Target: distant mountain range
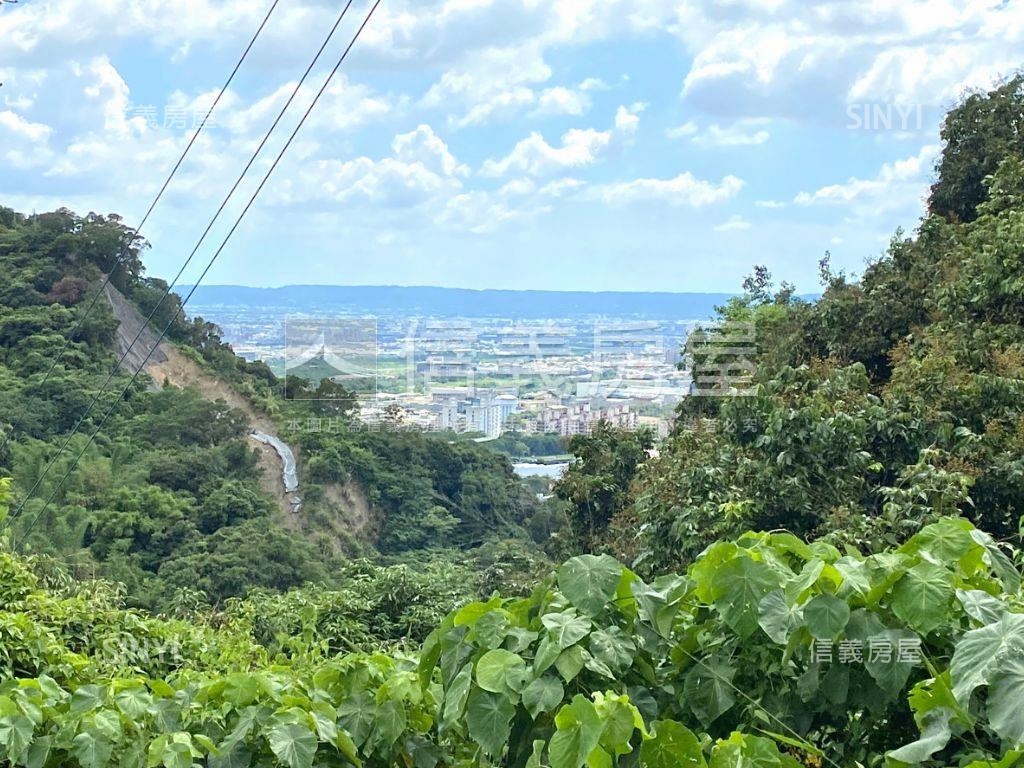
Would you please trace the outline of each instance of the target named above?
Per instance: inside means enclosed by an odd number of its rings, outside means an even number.
[[[200,285],[189,304],[194,307],[229,306],[285,308],[295,312],[344,311],[358,313],[444,317],[496,317],[533,319],[593,316],[628,317],[662,320],[697,320],[712,317],[716,306],[724,304],[733,294],[721,293],[615,292],[552,291],[544,290],[478,290],[435,287],[295,285],[276,288],[262,288],[226,285]]]

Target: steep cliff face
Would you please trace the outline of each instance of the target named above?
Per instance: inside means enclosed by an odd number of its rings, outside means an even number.
[[[146,323],[145,319],[134,305],[116,288],[108,283],[105,288],[105,294],[113,313],[119,324],[115,336],[115,349],[123,369],[132,374],[136,373],[145,365],[147,374],[151,367],[168,362],[167,344],[162,342],[158,345],[158,334]],[[153,388],[159,388],[161,381],[153,378]],[[154,350],[147,361],[146,358],[150,350]]]

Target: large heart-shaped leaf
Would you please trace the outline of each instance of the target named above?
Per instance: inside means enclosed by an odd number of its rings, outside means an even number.
[[[605,555],[582,555],[569,560],[559,569],[557,578],[559,588],[569,601],[581,611],[591,616],[597,615],[614,596],[623,574],[623,566],[612,557]]]
[[[311,768],[317,747],[317,736],[307,727],[298,723],[282,723],[270,729],[267,736],[270,747],[275,756],[289,768]]]
[[[496,757],[501,755],[511,731],[511,720],[515,712],[515,707],[506,695],[475,688],[469,696],[466,709],[466,721],[470,737],[476,741],[489,754]]]

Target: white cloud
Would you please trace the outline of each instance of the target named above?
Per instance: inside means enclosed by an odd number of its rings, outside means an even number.
[[[793,201],[803,206],[824,205],[846,205],[867,200],[877,201],[884,198],[901,204],[906,202],[908,193],[915,189],[924,189],[940,147],[934,145],[926,145],[916,155],[883,165],[874,179],[850,178],[847,182],[822,187],[813,192],[800,192]]]
[[[668,139],[689,138],[694,143],[703,148],[714,147],[730,147],[759,145],[768,141],[771,135],[764,127],[769,121],[761,119],[751,118],[737,121],[730,125],[723,127],[716,123],[702,130],[695,121],[689,121],[675,128],[668,129],[665,133]]]
[[[731,0],[727,3],[682,3],[677,0],[551,0],[394,0],[381,6],[361,41],[362,58],[371,66],[387,62],[391,67],[443,72],[432,91],[436,106],[450,106],[457,120],[486,121],[509,106],[524,107],[525,91],[547,84],[552,76],[548,52],[611,40],[671,34],[679,40],[693,64],[681,76],[686,96],[709,111],[733,118],[752,115],[758,107],[768,107],[762,114],[800,115],[810,120],[842,122],[842,105],[851,101],[893,100],[942,106],[957,96],[964,86],[984,86],[1019,66],[1024,27],[1020,0],[906,0],[902,2],[823,0],[810,6],[803,0]],[[43,65],[143,41],[156,51],[185,61],[214,50],[237,53],[266,9],[258,0],[186,0],[185,5],[141,0],[107,0],[89,5],[85,14],[76,0],[34,0],[0,14],[0,61],[18,61],[20,67]],[[300,61],[333,19],[337,8],[321,0],[280,6],[253,56],[254,63],[267,69]],[[553,94],[548,98],[569,109],[569,103]]]
[[[604,131],[593,129],[571,129],[563,134],[559,146],[550,145],[539,132],[533,132],[526,138],[518,142],[509,154],[502,158],[485,160],[480,174],[490,177],[502,177],[513,171],[535,176],[543,176],[562,170],[585,168],[597,162],[619,141],[627,141],[635,134],[639,121],[638,113],[645,105],[636,104],[629,108],[621,106],[617,110],[612,129]]]
[[[695,121],[689,121],[677,127],[668,129],[665,132],[666,137],[670,139],[678,139],[692,136],[698,132],[699,128]]]
[[[272,204],[291,205],[329,202],[373,205],[398,208],[442,201],[460,193],[463,186],[460,178],[468,175],[468,168],[457,161],[445,144],[428,125],[420,125],[414,131],[397,135],[392,142],[392,155],[375,160],[364,156],[353,160],[323,159],[303,162],[290,177],[285,178],[268,192],[267,199]]]
[[[814,131],[848,122],[848,106],[899,104],[925,108],[924,130],[932,131],[939,112],[969,86],[984,86],[1018,66],[1024,41],[1024,0],[864,0],[730,0],[722,3],[636,0],[387,0],[266,191],[271,204],[301,203],[288,214],[342,218],[341,205],[358,207],[361,227],[382,220],[389,244],[425,248],[432,228],[480,233],[553,207],[657,201],[682,206],[712,205],[736,197],[743,186],[713,152],[676,178],[642,178],[675,174],[660,167],[638,106],[605,112],[642,94],[654,99],[642,46],[659,47],[651,58],[672,83],[671,103],[657,103],[655,116],[687,115],[664,135],[685,142],[676,150],[759,148],[773,140],[779,118],[821,153],[844,153],[865,136]],[[189,131],[148,124],[136,111],[142,101],[193,110],[208,102],[261,19],[269,0],[183,0],[180,4],[141,0],[27,0],[0,13],[0,178],[12,200],[65,202],[83,209],[119,209],[130,216],[143,207],[189,138]],[[176,224],[204,217],[210,197],[219,197],[269,124],[339,8],[326,0],[281,4],[234,86],[175,180],[165,204]],[[919,155],[878,168],[870,166],[838,184],[802,183],[796,202],[814,209],[797,218],[847,218],[861,233],[895,226],[894,205],[921,200],[933,157]],[[775,175],[765,187],[757,180],[758,208],[781,209],[792,196]],[[621,73],[588,68],[587,56],[603,48],[623,52]],[[644,219],[625,216],[621,236],[643,238]],[[706,222],[705,230],[732,223],[724,213]],[[897,139],[897,132],[877,133],[875,148]],[[577,117],[572,132],[548,118]],[[581,79],[584,71],[602,72],[616,89],[595,78]],[[313,91],[305,88],[295,106],[304,108]],[[324,243],[342,231],[324,226]],[[181,92],[167,92],[167,82],[182,82]]]
[[[693,141],[701,147],[726,147],[751,146],[763,144],[769,140],[771,134],[761,126],[764,122],[755,120],[745,120],[724,128],[714,123],[704,131],[694,136]]]
[[[585,187],[586,183],[579,179],[568,177],[550,182],[541,187],[538,192],[541,196],[559,198],[564,197]]]
[[[743,231],[749,229],[751,226],[750,222],[746,220],[741,216],[737,215],[733,215],[726,221],[717,225],[713,228],[715,232]]]
[[[25,171],[47,166],[52,161],[52,152],[49,147],[49,140],[53,132],[52,126],[28,120],[20,114],[11,110],[1,110],[0,115],[0,157],[13,169]]]
[[[438,137],[429,125],[421,124],[414,131],[396,136],[391,144],[396,158],[409,163],[420,162],[442,175],[451,177],[469,175],[468,167],[458,162],[443,140]]]
[[[565,169],[576,169],[591,165],[604,153],[610,144],[612,135],[610,131],[599,131],[592,129],[571,129],[562,136],[560,147],[552,147],[537,131],[520,141],[507,156],[499,160],[490,159],[484,163],[481,172],[484,176],[499,177],[515,171],[538,176]]]
[[[639,114],[646,109],[647,104],[643,102],[637,102],[628,107],[619,106],[616,112],[614,124],[616,130],[621,134],[625,136],[631,137],[637,132],[640,120]]]
[[[535,192],[537,188],[535,183],[531,179],[525,178],[520,179],[514,179],[506,183],[498,190],[498,194],[504,196],[523,196],[531,194]]]
[[[422,98],[420,104],[427,108],[443,108],[449,111],[449,123],[461,127],[484,124],[493,120],[510,116],[536,102],[533,85],[549,81],[553,71],[543,60],[540,48],[534,44],[520,47],[489,47],[470,51],[460,67],[447,70]],[[456,115],[455,110],[462,107],[462,115]]]
[[[967,87],[985,87],[999,76],[1014,71],[1020,64],[1019,50],[1024,41],[1024,16],[1020,0],[968,0],[959,4],[948,0],[908,0],[896,4],[871,0],[861,3],[828,0],[811,5],[795,0],[762,3],[739,0],[718,14],[688,5],[673,29],[693,55],[693,63],[683,82],[683,97],[692,105],[727,117],[764,115],[796,117],[811,123],[843,124],[846,104],[864,102],[920,104],[942,110]]]
[[[537,98],[537,107],[533,110],[532,115],[538,117],[557,115],[582,115],[590,109],[592,102],[587,93],[581,90],[575,90],[561,86],[557,86],[543,90]]]
[[[367,86],[354,84],[342,74],[338,74],[332,81],[318,102],[304,129],[304,133],[330,133],[350,130],[386,117],[396,109],[395,101],[374,93]],[[245,104],[237,92],[228,92],[222,100],[214,116],[217,124],[239,135],[251,135],[261,133],[267,129],[295,89],[297,80],[277,85],[272,91]],[[292,109],[297,113],[310,103],[319,87],[311,85],[307,82],[294,97]],[[178,99],[190,110],[203,110],[211,104],[216,95],[216,91],[201,94],[190,100],[183,96]]]
[[[455,196],[449,200],[438,218],[438,222],[446,227],[475,234],[484,234],[492,232],[505,224],[521,217],[525,214],[508,206],[485,191],[476,190]]]
[[[0,111],[0,129],[5,129],[33,143],[39,143],[44,142],[49,138],[53,131],[51,127],[45,124],[32,122],[27,120],[17,113],[10,110]]]
[[[631,181],[605,185],[595,188],[596,195],[607,204],[620,205],[641,201],[659,201],[681,206],[700,207],[726,201],[735,197],[745,184],[742,180],[732,175],[725,176],[717,183],[696,178],[688,171],[670,179],[642,178]]]

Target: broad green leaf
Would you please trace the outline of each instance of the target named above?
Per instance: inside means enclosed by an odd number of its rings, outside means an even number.
[[[162,751],[161,757],[164,768],[191,768],[193,761],[193,757],[191,745],[183,742],[178,741],[176,742],[168,742]]]
[[[484,690],[496,693],[521,690],[526,674],[526,666],[524,660],[514,653],[501,649],[496,649],[487,652],[478,660],[476,668],[476,676],[477,684]]]
[[[592,751],[588,757],[586,764],[586,768],[613,768],[614,764],[614,760],[611,754],[599,746]]]
[[[588,635],[592,627],[590,619],[577,615],[575,611],[564,611],[566,612],[545,614],[541,618],[542,623],[551,633],[561,649],[568,648]]]
[[[555,667],[566,683],[571,682],[579,673],[583,668],[586,662],[587,655],[583,648],[579,646],[574,646],[562,652],[555,663]]]
[[[623,672],[629,668],[636,652],[636,644],[627,633],[617,626],[612,626],[605,629],[598,629],[591,633],[589,641],[589,648],[592,655],[615,672]]]
[[[864,563],[866,573],[871,586],[864,598],[866,605],[873,607],[884,597],[889,593],[891,589],[907,570],[911,559],[906,555],[900,552],[881,552],[865,558]]]
[[[239,742],[222,751],[217,755],[211,755],[208,759],[210,768],[248,768],[252,763],[252,755],[249,746],[243,742]]]
[[[846,601],[832,595],[820,594],[811,599],[803,608],[804,621],[810,633],[816,638],[823,640],[836,640],[846,627],[851,615],[849,606]]]
[[[546,743],[544,740],[533,740],[532,752],[526,764],[525,768],[542,768],[542,758]]]
[[[651,728],[653,736],[642,744],[640,752],[640,768],[706,768],[706,763],[697,736],[682,724],[669,720],[654,722]]]
[[[555,663],[562,651],[561,647],[555,639],[550,635],[545,635],[538,646],[533,666],[534,674],[542,674]]]
[[[922,562],[907,571],[897,583],[893,591],[892,611],[911,628],[923,634],[927,634],[947,619],[953,594],[953,574],[942,566],[926,562]]]
[[[109,763],[113,748],[113,744],[107,740],[88,732],[82,732],[73,738],[72,751],[81,768],[104,768]]]
[[[105,699],[105,689],[98,685],[91,684],[79,687],[73,692],[71,703],[71,713],[78,713],[90,711],[101,706]]]
[[[550,740],[549,749],[549,757],[551,768],[579,768],[585,764],[589,756],[598,746],[603,728],[601,721],[593,703],[581,695],[577,695],[570,704],[563,706],[556,716],[555,721],[557,730]]]
[[[758,627],[758,613],[760,602],[767,594],[779,587],[777,576],[763,563],[756,562],[745,556],[741,556],[726,563],[713,573],[714,602],[726,623],[742,638],[748,638]]]
[[[497,610],[485,614],[478,619],[471,631],[470,636],[478,646],[488,648],[498,648],[507,636],[511,626],[507,614],[502,610]]]
[[[980,624],[985,625],[997,622],[1008,610],[1007,603],[981,590],[966,590],[956,589],[956,595],[968,616]]]
[[[966,708],[969,704],[972,692],[979,686],[989,684],[991,677],[1002,669],[1005,660],[1011,658],[1024,658],[1024,614],[1005,614],[1000,620],[986,626],[966,632],[956,644],[950,666],[954,694],[959,703]]]
[[[972,547],[971,524],[966,519],[945,518],[924,527],[901,548],[902,551],[927,555],[930,562],[938,564],[951,564],[957,562]]]
[[[618,680],[617,674],[610,669],[605,663],[595,658],[588,652],[584,652],[583,657],[585,667],[595,673],[612,680]]]
[[[915,633],[900,629],[887,629],[876,633],[867,638],[863,648],[864,664],[868,672],[883,691],[893,698],[901,693],[914,667],[922,663],[915,657],[914,649],[920,649],[920,639]],[[901,660],[901,647],[903,651]]]
[[[362,763],[359,757],[358,749],[354,741],[350,735],[343,730],[339,730],[334,743],[342,754],[354,765],[360,768]]]
[[[353,738],[357,744],[362,745],[369,736],[372,731],[376,714],[376,703],[371,695],[365,691],[360,691],[342,700],[338,707],[340,722],[342,726]]]
[[[474,688],[469,697],[466,710],[466,721],[470,737],[484,748],[487,753],[495,757],[500,757],[511,732],[511,720],[516,710],[511,700],[505,695]]]
[[[289,768],[311,768],[317,747],[317,736],[307,727],[297,723],[283,723],[272,728],[267,735],[268,742],[272,751],[277,758]]]
[[[712,658],[697,663],[687,673],[684,683],[684,700],[703,725],[709,725],[735,704],[734,689],[732,682],[736,670],[723,659]]]
[[[807,562],[799,574],[786,581],[784,591],[787,602],[795,603],[800,601],[804,592],[810,588],[817,580],[821,574],[825,566],[824,562],[818,558]]]
[[[559,588],[569,601],[581,611],[590,616],[596,616],[608,603],[614,597],[623,573],[623,566],[615,559],[606,555],[583,555],[569,560],[559,569],[557,578]]]
[[[453,622],[455,627],[466,626],[471,626],[477,622],[481,617],[493,610],[500,609],[502,602],[501,598],[495,597],[485,602],[476,602],[468,604],[457,611],[453,618]]]
[[[986,759],[971,762],[964,768],[1021,768],[1024,763],[1024,750],[1011,750],[1004,755],[996,762]]]
[[[709,603],[713,602],[716,598],[715,574],[728,562],[734,561],[740,548],[732,541],[716,541],[705,550],[691,567],[690,572],[695,582],[695,590],[698,597],[702,602]]]
[[[834,567],[842,577],[843,581],[838,592],[841,597],[848,598],[852,595],[863,597],[868,594],[871,586],[866,566],[862,560],[849,556],[845,556],[834,562]]]
[[[926,679],[919,682],[914,686],[909,696],[909,702],[919,727],[923,727],[925,720],[925,716],[937,710],[943,709],[950,710],[958,720],[963,720],[960,714],[962,711],[952,693],[950,677],[947,669],[936,677]],[[971,725],[966,721],[964,725]]]
[[[788,642],[790,634],[803,622],[803,607],[788,604],[785,596],[782,590],[775,590],[764,597],[759,605],[759,625],[772,641],[784,646]]]
[[[402,738],[407,726],[407,718],[404,710],[399,702],[392,700],[388,700],[380,704],[374,716],[374,730],[372,739],[375,744],[381,744],[389,748],[397,741]]]
[[[44,736],[37,739],[30,745],[23,758],[25,768],[43,768],[47,763],[50,756],[52,745],[52,740],[50,736]]]
[[[676,576],[666,576],[657,578],[650,586],[638,580],[632,583],[632,592],[642,617],[664,638],[670,638],[673,622],[680,610],[681,602],[687,591],[687,580]]]
[[[936,752],[944,748],[951,737],[950,720],[953,713],[947,709],[938,709],[930,712],[924,717],[922,732],[919,739],[898,749],[887,752],[886,757],[903,763],[918,764],[928,760]]]
[[[557,678],[550,676],[543,676],[530,683],[522,692],[522,704],[535,720],[543,712],[552,710],[561,703],[564,697],[564,689],[561,683]]]
[[[441,672],[442,681],[445,686],[450,685],[455,676],[471,658],[478,649],[467,639],[470,629],[466,626],[459,626],[442,636],[438,641],[437,646],[439,650],[437,665]],[[427,683],[431,677],[427,674]],[[423,673],[421,669],[421,682]]]
[[[313,718],[315,728],[320,741],[335,744],[338,739],[338,729],[337,724],[338,714],[336,708],[327,701],[314,702],[308,714]]]
[[[122,735],[121,720],[117,712],[110,710],[100,710],[93,715],[91,719],[93,730],[112,742],[117,742]]]
[[[986,704],[990,727],[1003,739],[1016,748],[1024,747],[1024,655],[1007,659],[990,681]]]
[[[227,676],[227,684],[222,695],[225,700],[238,707],[245,706],[253,702],[262,688],[261,682],[257,676],[241,673],[234,673]]]
[[[467,699],[471,688],[473,667],[472,663],[467,663],[457,675],[450,688],[446,691],[442,718],[444,723],[449,726],[459,721],[463,715]]]
[[[635,731],[639,729],[644,736],[648,734],[639,710],[630,701],[627,695],[610,692],[595,692],[593,697],[603,728],[600,743],[604,750],[616,757],[632,752],[631,740]]]
[[[120,691],[115,695],[114,700],[118,708],[131,719],[137,720],[143,717],[149,710],[153,703],[152,695],[143,686]]]
[[[18,760],[32,741],[34,730],[34,725],[31,720],[23,715],[12,715],[0,718],[0,746],[4,747],[8,756],[13,760]]]
[[[1021,574],[1000,547],[988,533],[973,528],[970,533],[972,539],[984,547],[987,561],[1001,583],[1005,592],[1015,594],[1020,590],[1021,582]]]
[[[719,741],[712,750],[709,768],[781,768],[785,766],[800,766],[796,761],[787,761],[780,753],[775,743],[767,738],[734,732],[728,739]]]

